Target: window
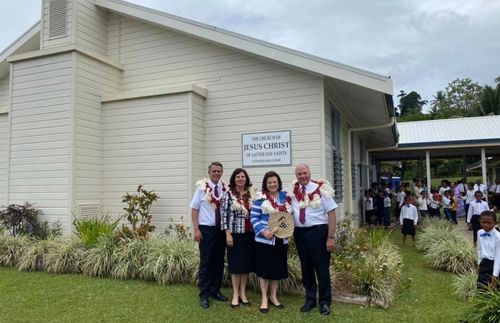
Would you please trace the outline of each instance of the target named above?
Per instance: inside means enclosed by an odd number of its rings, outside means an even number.
[[[49,39],[57,38],[66,36],[67,32],[67,0],[53,0],[49,2]]]
[[[333,187],[335,191],[335,201],[338,203],[342,203],[343,195],[343,160],[341,150],[341,117],[339,112],[331,105],[332,129],[332,140],[333,180]]]

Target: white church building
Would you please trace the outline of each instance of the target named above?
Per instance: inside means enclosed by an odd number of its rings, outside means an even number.
[[[359,218],[360,191],[368,185],[369,151],[394,146],[398,139],[392,98],[393,84],[390,78],[193,21],[118,0],[43,0],[41,20],[0,53],[0,205],[29,201],[44,211],[44,220],[61,221],[65,232],[71,233],[73,216],[95,214],[99,208],[115,217],[122,213],[121,196],[136,189],[139,184],[157,192],[160,198],[152,211],[154,224],[161,230],[172,221],[189,223],[189,204],[196,181],[207,174],[207,165],[212,161],[222,161],[227,181],[233,169],[244,165],[256,187],[260,187],[263,174],[272,169],[279,173],[286,184],[294,180],[294,165],[302,161],[310,165],[314,178],[327,178],[335,187],[339,217]]]

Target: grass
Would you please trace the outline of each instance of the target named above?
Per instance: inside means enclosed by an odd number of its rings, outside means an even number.
[[[254,290],[248,294],[253,303],[251,308],[230,309],[228,304],[212,301],[210,310],[202,310],[198,305],[198,289],[190,285],[175,285],[161,286],[154,282],[90,278],[82,275],[55,275],[42,272],[19,272],[12,268],[0,268],[0,322],[120,322],[127,321],[150,322],[215,322],[219,321],[261,322],[264,316],[257,311],[260,296]],[[390,308],[386,310],[379,308],[364,308],[359,306],[334,303],[332,307],[333,312],[330,317],[321,317],[317,311],[306,314],[299,313],[299,309],[303,302],[303,296],[290,295],[282,296],[281,301],[287,307],[282,311],[273,309],[265,316],[266,321],[281,322],[308,322],[312,321],[329,322],[456,322],[466,316],[465,311],[471,306],[453,296],[452,274],[429,269],[426,265],[421,253],[411,246],[402,247],[405,282],[410,287],[404,289]],[[393,232],[390,239],[400,245],[400,236],[398,232]],[[226,287],[222,292],[229,297],[231,291]]]

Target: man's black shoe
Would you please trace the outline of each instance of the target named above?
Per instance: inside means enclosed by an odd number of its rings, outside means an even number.
[[[210,305],[209,306],[209,302],[208,298],[200,297],[200,307],[204,309],[208,309]]]
[[[225,302],[228,301],[228,298],[219,292],[216,292],[218,293],[212,295],[211,297],[219,301]]]
[[[312,308],[316,307],[316,304],[311,302],[307,302],[301,307],[300,311],[304,313],[307,312],[311,311]]]
[[[329,315],[330,313],[330,309],[328,305],[326,304],[321,304],[320,307],[320,314],[323,315]]]

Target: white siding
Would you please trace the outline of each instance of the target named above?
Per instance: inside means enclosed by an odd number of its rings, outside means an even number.
[[[102,138],[102,109],[101,105],[102,95],[119,91],[120,71],[114,68],[82,55],[78,55],[77,64],[77,78],[76,101],[74,159],[74,208],[80,203],[101,203],[102,181],[102,147],[103,143]]]
[[[69,231],[70,224],[69,215],[70,147],[70,126],[72,99],[72,57],[70,53],[33,59],[14,63],[13,76],[11,139],[9,192],[9,203],[21,203],[25,201],[32,202],[45,213],[44,220],[54,221],[61,220],[65,231]]]
[[[129,90],[162,85],[185,83],[196,83],[207,87],[208,94],[205,104],[205,164],[213,160],[218,160],[223,163],[228,177],[233,168],[241,167],[241,133],[283,130],[292,130],[292,163],[305,162],[310,164],[314,174],[321,174],[321,147],[320,128],[322,115],[320,115],[321,87],[322,78],[295,70],[185,35],[150,25],[125,17],[115,18],[108,28],[109,44],[120,44],[119,48],[111,51],[124,67],[122,86],[124,90]],[[293,167],[274,167],[282,176],[287,185],[294,177]],[[259,183],[267,168],[254,168],[249,171],[255,183]]]
[[[106,33],[107,27],[107,13],[103,10],[95,6],[92,0],[78,0],[78,15],[76,20],[77,24],[76,29],[78,44],[83,46],[105,56],[107,52],[107,37]]]
[[[194,94],[190,94],[192,102],[191,118],[192,136],[191,141],[192,179],[195,181],[200,178],[205,177],[207,173],[207,162],[205,159],[205,123],[204,106],[205,104],[204,99],[199,96]],[[194,187],[190,187],[190,193],[193,191]],[[188,194],[189,199],[190,194]]]
[[[0,114],[0,206],[7,205],[7,177],[8,155],[8,122],[9,118],[8,114]]]
[[[67,0],[67,33],[66,37],[60,37],[49,39],[49,0],[43,0],[42,23],[42,28],[43,26],[42,35],[42,49],[45,48],[57,46],[69,43],[73,41],[74,31],[74,19],[73,14],[74,2],[79,0]]]
[[[8,74],[2,79],[0,79],[0,111],[4,108],[8,108],[9,104],[9,98],[10,96],[9,92],[10,86],[9,88],[10,80],[10,74]]]
[[[189,122],[188,113],[189,105],[188,94],[161,96],[113,102],[109,102],[104,105],[103,125],[104,129],[103,162],[103,207],[113,215],[122,214],[124,205],[121,201],[122,196],[127,192],[133,193],[139,184],[143,184],[147,190],[154,190],[159,194],[160,198],[152,211],[153,215],[153,222],[160,231],[168,225],[171,219],[178,221],[182,216],[185,220],[189,210],[186,198],[190,194],[188,185],[189,171]]]

